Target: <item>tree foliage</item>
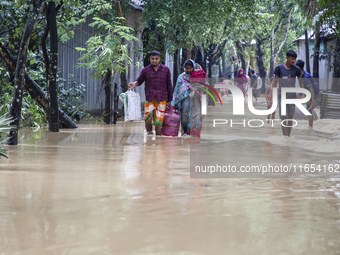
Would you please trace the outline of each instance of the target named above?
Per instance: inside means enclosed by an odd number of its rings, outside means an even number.
[[[165,44],[168,50],[172,52],[179,48],[189,48],[193,45],[207,45],[221,43],[232,33],[237,32],[237,26],[248,18],[252,16],[255,1],[251,0],[246,2],[240,1],[218,0],[179,1],[171,0],[167,1],[149,0],[145,1],[145,11],[143,14],[145,24],[148,25],[150,20],[154,20],[164,35],[165,39]]]
[[[132,41],[133,40],[137,41],[138,39],[132,35],[134,29],[120,25],[119,19],[109,22],[97,17],[93,17],[93,21],[90,25],[91,27],[95,27],[98,32],[96,35],[89,38],[86,43],[86,48],[77,47],[76,49],[84,52],[83,56],[78,60],[86,62],[79,65],[79,67],[85,66],[90,69],[96,69],[92,74],[96,79],[102,79],[109,69],[114,73],[119,72],[120,73],[129,70],[125,62],[132,63],[132,59],[128,56],[127,44],[122,44],[122,40]]]

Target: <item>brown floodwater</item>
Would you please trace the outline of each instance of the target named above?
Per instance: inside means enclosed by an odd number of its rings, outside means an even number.
[[[190,178],[190,166],[196,162],[195,154],[203,150],[204,157],[211,162],[230,163],[236,166],[267,163],[278,164],[338,164],[340,160],[340,120],[317,120],[313,130],[309,129],[307,121],[302,121],[294,128],[290,138],[282,137],[280,126],[272,127],[266,125],[260,128],[220,126],[212,129],[209,115],[204,118],[202,137],[199,143],[194,139],[144,136],[144,122],[119,122],[115,125],[101,125],[81,124],[79,130],[61,130],[58,134],[40,130],[36,132],[25,130],[19,132],[19,145],[8,147],[8,158],[0,162],[0,254],[30,254],[34,255],[63,254],[210,254],[281,254],[340,254],[340,173],[330,173],[320,176],[303,173],[293,176],[265,176],[257,178],[250,174],[225,178]],[[225,106],[217,111],[224,114],[231,105],[231,98],[223,100]],[[262,100],[256,106],[265,107]],[[246,119],[252,117],[247,112]],[[225,117],[232,118],[230,114]]]

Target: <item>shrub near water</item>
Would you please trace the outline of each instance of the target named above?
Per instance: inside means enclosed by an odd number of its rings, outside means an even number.
[[[87,119],[91,117],[90,114],[86,113],[86,103],[83,102],[84,94],[86,91],[86,85],[82,84],[78,84],[75,80],[72,74],[69,74],[70,78],[69,81],[68,88],[64,88],[64,84],[61,82],[58,83],[58,91],[59,107],[73,120],[78,122],[82,119]]]
[[[35,102],[28,93],[27,91],[23,91],[22,105],[20,125],[22,127],[36,128],[37,129],[46,124],[47,120],[46,115],[42,107]],[[4,87],[0,95],[0,115],[8,114],[10,110],[11,104],[13,97],[13,86],[10,82],[4,86]]]
[[[9,131],[10,127],[9,128],[10,119],[5,116],[7,115],[1,115],[0,118],[0,154],[0,160],[2,160],[4,156],[5,157],[7,158],[7,150],[3,148],[3,146],[6,142],[7,138],[7,136],[5,132]]]
[[[85,84],[77,84],[74,79],[72,75],[69,75],[72,77],[68,89],[64,89],[64,80],[60,78],[58,80],[58,88],[59,107],[74,121],[79,121],[82,119],[86,119],[91,118],[89,114],[85,112],[85,108],[86,104],[82,102],[86,88]],[[27,91],[24,91],[23,94],[22,107],[20,125],[22,127],[39,129],[47,124],[47,116],[42,107],[31,98]],[[2,91],[0,91],[0,115],[8,114],[9,112],[13,96],[13,87],[12,83],[8,82],[7,84],[3,83]],[[43,77],[38,73],[31,73],[30,74],[33,79],[37,81],[41,84],[45,85]],[[47,88],[42,88],[45,90]]]
[[[66,85],[66,80],[61,77],[60,71],[57,76],[59,107],[74,121],[78,121],[89,118],[90,116],[85,110],[86,104],[82,102],[86,91],[86,85],[82,84],[78,84],[75,80],[73,75],[69,73],[69,81]],[[20,126],[21,127],[38,129],[48,124],[47,115],[43,109],[29,94],[25,89],[23,92]],[[0,63],[0,116],[9,113],[13,97],[14,87],[14,77],[11,77],[4,67],[3,68]],[[47,93],[46,72],[42,58],[30,51],[28,55],[28,66],[27,71],[31,78]]]

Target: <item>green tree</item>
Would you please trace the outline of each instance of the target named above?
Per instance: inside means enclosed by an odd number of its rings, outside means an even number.
[[[51,1],[46,8],[46,24],[43,37],[42,38],[42,46],[45,63],[46,74],[47,88],[47,92],[49,100],[49,110],[48,114],[49,124],[49,130],[52,132],[59,132],[59,121],[57,89],[57,78],[58,56],[58,42],[57,15],[58,10],[62,7],[63,1],[61,1],[57,7],[55,1]],[[48,56],[46,46],[46,40],[49,33],[50,35],[50,56]]]
[[[19,48],[18,57],[15,74],[14,93],[10,111],[10,116],[12,120],[12,128],[9,133],[9,137],[8,144],[13,145],[17,145],[17,138],[20,118],[21,116],[22,98],[25,80],[25,69],[27,57],[27,53],[30,40],[34,29],[34,25],[38,18],[42,10],[43,6],[43,1],[37,1],[31,0],[25,28],[23,32]]]
[[[339,82],[340,74],[340,5],[339,1],[333,0],[321,0],[317,2],[320,11],[313,18],[312,24],[321,24],[326,25],[328,32],[327,30],[328,35],[327,35],[329,39],[334,39],[335,43],[333,47],[330,47],[320,54],[320,59],[325,59],[333,56],[333,62],[331,66],[333,68],[333,72],[332,91],[336,92],[340,92],[340,86]]]
[[[193,1],[181,1],[171,0],[167,1],[149,0],[145,0],[145,11],[143,14],[145,24],[150,25],[149,21],[154,20],[158,29],[163,33],[165,47],[171,54],[174,53],[175,64],[174,73],[174,78],[177,79],[180,68],[185,60],[190,57],[201,56],[198,60],[204,69],[211,69],[212,65],[216,63],[224,50],[227,40],[230,40],[232,34],[237,32],[237,26],[248,18],[252,16],[255,1],[251,0],[246,2],[241,1],[217,0],[203,1],[205,0]],[[183,58],[181,63],[179,56],[180,49],[183,49]],[[207,75],[211,75],[210,71]],[[208,63],[208,68],[205,67]]]
[[[311,28],[311,22],[317,11],[317,2],[316,0],[308,1],[298,0],[296,5],[295,6],[295,11],[294,15],[299,21],[299,22],[303,28],[304,26],[305,32],[305,51],[306,59],[305,64],[306,62],[305,70],[306,68],[307,72],[311,73],[310,66],[309,42],[309,31]]]
[[[14,93],[12,107],[10,112],[17,127],[10,132],[16,132],[19,125],[20,115],[22,104],[22,95],[24,87],[28,91],[31,97],[48,113],[50,109],[51,93],[48,96],[35,81],[30,77],[26,71],[36,60],[32,59],[27,63],[27,54],[33,52],[37,55],[40,55],[39,48],[40,40],[44,26],[43,20],[48,16],[44,16],[42,10],[49,5],[44,1],[24,1],[0,1],[1,12],[0,27],[0,55],[2,61],[11,75],[15,76],[14,83]],[[58,112],[54,115],[59,116],[60,120],[59,124],[65,127],[77,127],[61,110],[57,108],[54,112]],[[9,144],[16,144],[16,134],[12,135]],[[57,46],[58,39],[52,38],[50,42]],[[61,5],[63,1],[55,1],[49,3],[50,7],[54,3]],[[52,52],[53,58],[52,64],[56,62],[57,55]],[[47,81],[51,80],[56,75],[50,75],[46,77]],[[68,0],[67,3],[71,5],[77,1]],[[70,15],[71,12],[64,11],[64,15]],[[61,18],[59,23],[63,23],[63,18]],[[23,22],[27,26],[22,26]],[[49,21],[50,24],[54,21]]]
[[[128,68],[127,67],[132,63],[132,59],[129,57],[128,52],[127,45],[121,42],[122,40],[126,40],[130,41],[139,39],[132,35],[134,29],[120,25],[120,18],[109,22],[98,17],[93,17],[93,21],[89,26],[96,27],[97,35],[90,37],[86,43],[86,49],[78,47],[77,49],[84,52],[84,55],[78,60],[87,62],[79,65],[79,67],[85,66],[90,69],[94,69],[92,76],[97,79],[103,79],[105,87],[105,107],[104,120],[106,124],[111,124],[111,94],[112,88],[111,79],[114,73],[118,72],[119,73],[127,72]]]

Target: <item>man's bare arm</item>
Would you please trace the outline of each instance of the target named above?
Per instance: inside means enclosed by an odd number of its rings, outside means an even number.
[[[299,84],[301,88],[304,88],[304,82],[301,75],[300,77],[298,77]]]
[[[279,80],[279,76],[277,75],[275,75],[274,80],[272,85],[273,89],[275,86],[276,88]]]

